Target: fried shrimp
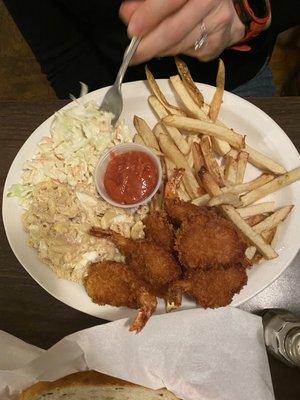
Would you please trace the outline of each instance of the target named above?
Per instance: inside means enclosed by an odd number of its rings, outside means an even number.
[[[239,293],[242,288],[247,282],[247,276],[245,268],[239,264],[228,266],[226,269],[221,267],[219,268],[215,267],[207,271],[199,270],[194,271],[190,274],[185,279],[174,282],[170,285],[168,300],[173,306],[178,307],[181,305],[182,295],[185,294],[193,298],[197,304],[205,308],[215,308],[229,305],[235,293]]]
[[[132,272],[141,279],[145,281],[149,285],[150,291],[159,297],[165,298],[169,284],[173,281],[179,279],[181,275],[181,268],[175,259],[172,254],[159,245],[150,240],[141,239],[137,240],[128,239],[114,232],[96,228],[92,228],[90,232],[93,235],[97,237],[107,237],[115,244],[124,255],[126,259],[126,263]]]
[[[145,227],[144,231],[145,233],[145,237],[147,240],[151,240],[165,249],[170,252],[173,252],[174,248],[174,241],[175,239],[173,225],[169,222],[168,217],[166,212],[162,209],[163,210],[151,210],[149,214],[145,218],[143,221]]]
[[[203,213],[208,214],[215,215],[215,209],[211,208],[197,206],[189,202],[185,202],[181,200],[177,197],[177,190],[181,181],[184,170],[182,169],[175,170],[173,175],[166,184],[165,191],[165,209],[169,217],[174,225],[178,227],[184,221],[188,218],[192,219],[198,216],[204,216]]]
[[[139,332],[145,325],[155,310],[157,305],[157,300],[155,296],[148,291],[147,286],[143,281],[136,277],[134,273],[128,269],[125,264],[111,261],[107,261],[91,264],[88,269],[88,274],[84,280],[84,285],[87,292],[93,302],[102,305],[106,304],[118,307],[125,306],[134,309],[139,309],[139,313],[130,327],[130,331],[134,331]]]
[[[187,270],[194,269],[207,269],[214,265],[225,266],[229,264],[235,264],[243,261],[245,257],[246,244],[241,238],[234,226],[231,222],[217,215],[205,211],[205,208],[202,213],[189,219],[184,220],[181,225],[176,234],[175,247],[178,253],[179,260]]]

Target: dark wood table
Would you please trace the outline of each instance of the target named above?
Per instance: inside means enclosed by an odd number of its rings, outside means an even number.
[[[10,333],[22,339],[27,342],[46,349],[63,337],[73,332],[106,322],[77,311],[65,305],[52,297],[39,286],[27,273],[18,262],[10,248],[1,223],[0,244],[0,329]],[[26,139],[36,127],[54,112],[67,103],[65,101],[29,102],[0,101],[0,143],[1,154],[0,161],[1,187],[2,191],[8,169],[16,154]],[[286,271],[272,284],[258,295],[241,306],[246,311],[255,312],[272,307],[286,308],[300,315],[300,251],[297,256]],[[284,130],[294,143],[298,150],[300,149],[300,98],[254,98],[248,99],[270,115]],[[295,400],[300,398],[300,370],[290,368],[271,357],[269,357],[274,388],[277,400]]]

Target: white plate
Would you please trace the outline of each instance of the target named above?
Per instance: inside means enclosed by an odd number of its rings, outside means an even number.
[[[18,153],[14,160],[8,173],[4,189],[3,208],[3,217],[6,233],[11,247],[19,261],[27,271],[42,287],[59,300],[76,309],[95,316],[110,320],[132,316],[136,311],[123,308],[116,308],[109,306],[100,307],[92,303],[82,286],[59,278],[46,266],[38,259],[36,251],[27,245],[27,235],[23,230],[21,220],[22,209],[18,204],[17,199],[7,198],[6,194],[10,186],[19,181],[22,171],[22,164],[36,153],[36,146],[42,137],[49,135],[53,115],[37,128],[27,140]],[[262,111],[248,102],[226,91],[219,119],[242,134],[247,135],[248,144],[267,154],[290,170],[300,165],[300,157],[295,147],[279,126]],[[249,278],[248,283],[239,294],[234,296],[231,306],[238,306],[257,294],[277,278],[289,265],[299,249],[300,215],[300,181],[268,197],[276,199],[277,205],[294,204],[295,206],[291,216],[286,220],[280,229],[278,245],[276,249],[279,254],[278,258],[258,266],[253,267],[248,274]],[[134,115],[142,116],[152,126],[157,121],[147,103],[149,92],[143,81],[123,84],[124,108],[122,117],[133,130],[132,120]],[[85,96],[85,101],[94,100],[100,103],[107,89],[103,88]],[[209,85],[198,84],[206,100],[210,101],[215,89]],[[166,80],[159,80],[161,87],[171,100],[176,101]],[[250,179],[258,175],[258,171],[249,166],[246,177]],[[182,309],[196,307],[192,301],[184,300]],[[165,312],[162,301],[158,308],[158,313]],[[70,103],[66,107],[72,107],[75,103]]]

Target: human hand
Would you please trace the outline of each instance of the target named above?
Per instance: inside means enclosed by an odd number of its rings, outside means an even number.
[[[155,57],[170,56],[180,54],[185,54],[197,58],[201,61],[209,61],[216,58],[227,48],[239,42],[245,34],[245,27],[236,13],[232,0],[128,0],[123,2],[120,8],[120,17],[128,27],[128,36],[139,36],[143,38],[132,61],[135,64],[147,61]],[[195,50],[195,44],[197,40],[207,34],[207,38],[199,49]]]

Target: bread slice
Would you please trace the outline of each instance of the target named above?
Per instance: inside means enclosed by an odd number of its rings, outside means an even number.
[[[19,400],[180,400],[166,389],[154,390],[137,385],[93,371],[86,371],[72,374],[52,382],[39,382],[28,388],[21,393]]]

